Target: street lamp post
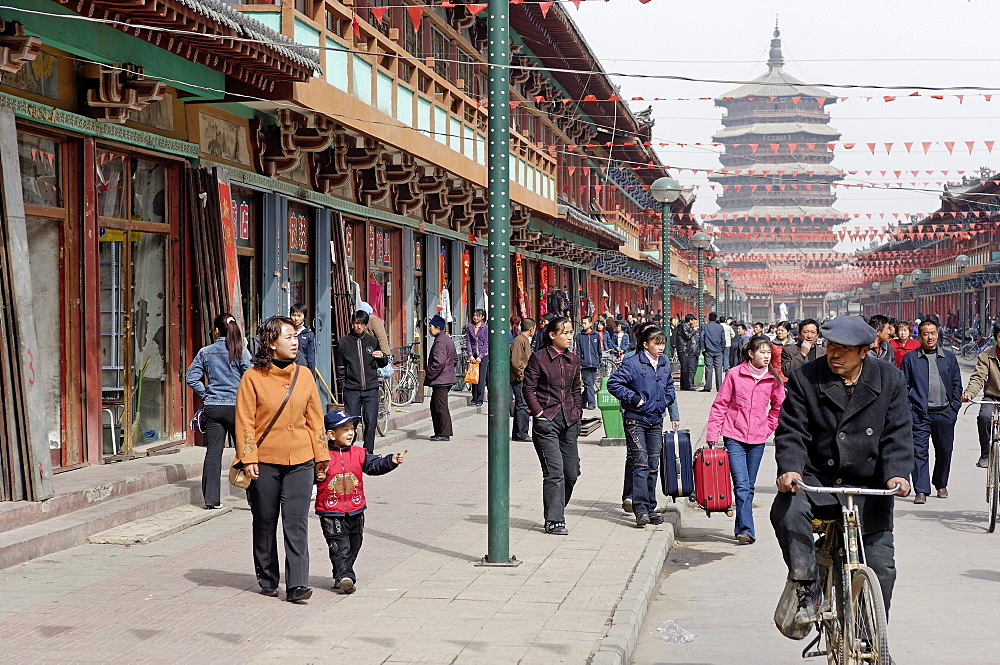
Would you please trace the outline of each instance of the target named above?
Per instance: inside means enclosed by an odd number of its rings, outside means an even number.
[[[720,268],[725,266],[725,261],[719,257],[714,257],[709,263],[710,266],[714,268],[715,276],[715,305],[713,309],[718,313],[719,311],[719,303],[720,299],[719,294],[719,286]]]
[[[903,275],[899,274],[894,278],[899,287],[899,294],[897,314],[897,319],[900,320],[902,319],[902,312],[903,290],[903,284],[907,278]]]
[[[703,232],[698,232],[691,239],[692,245],[696,246],[697,252],[698,286],[697,301],[697,308],[696,317],[698,321],[699,327],[702,325],[704,296],[703,283],[703,274],[704,270],[703,259],[703,253],[711,244],[711,237],[707,234]]]
[[[661,264],[662,328],[667,338],[665,352],[666,356],[670,357],[670,318],[671,314],[670,281],[671,277],[670,258],[670,237],[669,232],[672,219],[671,204],[678,199],[682,191],[680,185],[674,178],[664,177],[656,180],[650,187],[650,193],[654,199],[661,203]]]
[[[879,282],[873,282],[870,287],[873,295],[874,303],[874,310],[873,315],[879,313],[879,309],[880,305],[879,300],[881,286]]]
[[[955,257],[955,262],[958,267],[960,274],[960,293],[961,301],[960,324],[960,339],[964,341],[967,329],[966,324],[966,313],[967,309],[966,300],[966,269],[971,260],[966,254],[961,254]]]
[[[859,302],[859,315],[864,316],[863,297],[865,291],[863,287],[857,287],[855,290],[855,294]]]
[[[730,271],[724,271],[720,274],[724,282],[724,318],[728,318],[731,314],[730,291],[730,285],[732,277]]]
[[[921,269],[917,268],[910,273],[914,284],[914,314],[913,318],[914,320],[919,317],[919,286],[921,281],[929,277],[929,273],[925,273]]]

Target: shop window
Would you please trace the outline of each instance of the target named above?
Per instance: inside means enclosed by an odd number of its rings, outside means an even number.
[[[107,151],[98,152],[96,180],[99,216],[145,222],[166,223],[166,182],[167,164]]]
[[[60,144],[54,140],[27,134],[18,133],[19,157],[23,198],[25,204],[57,208],[62,206],[62,193]]]
[[[434,69],[437,74],[443,78],[448,78],[450,64],[449,60],[450,50],[450,42],[446,36],[436,28],[432,28],[431,34],[432,38],[432,52],[434,60]]]
[[[312,303],[311,274],[308,255],[311,245],[311,230],[314,212],[311,208],[297,204],[289,204],[287,224],[287,238],[289,254],[288,275],[289,296],[290,304],[300,303],[305,304],[311,313],[313,308]]]
[[[127,219],[128,163],[128,158],[124,155],[102,151],[98,156],[97,173],[98,216]]]
[[[141,159],[135,159],[132,180],[132,220],[139,221],[161,223],[165,222],[166,165]]]
[[[233,187],[232,192],[234,236],[236,240],[243,320],[248,336],[255,331],[260,321],[260,309],[258,280],[255,250],[260,208],[258,195],[251,191]]]

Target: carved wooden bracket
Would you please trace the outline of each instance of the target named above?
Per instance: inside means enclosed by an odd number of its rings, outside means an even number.
[[[37,37],[24,35],[23,26],[19,23],[7,21],[0,19],[0,77],[5,74],[13,75],[18,73],[24,65],[35,59],[43,40]]]
[[[395,153],[386,156],[385,174],[388,181],[392,187],[392,196],[393,208],[396,213],[404,215],[418,208],[423,203],[417,181],[418,167],[412,155],[408,153]]]
[[[166,90],[165,82],[146,79],[143,75],[143,68],[129,63],[120,63],[114,67],[101,65],[99,69],[97,86],[87,90],[85,104],[91,111],[96,121],[123,124],[132,111],[141,111],[149,105],[161,100]]]
[[[283,108],[278,110],[278,125],[265,126],[260,119],[250,120],[251,147],[257,168],[263,173],[271,177],[294,170],[299,164],[304,154],[321,152],[327,150],[333,142],[338,126],[326,117],[316,114],[305,114],[291,109]]]

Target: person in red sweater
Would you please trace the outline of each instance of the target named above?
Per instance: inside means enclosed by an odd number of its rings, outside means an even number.
[[[920,348],[921,344],[918,340],[911,338],[911,326],[909,322],[905,321],[901,321],[896,324],[896,337],[889,340],[889,345],[893,349],[895,356],[895,363],[897,368],[901,368],[903,356],[910,352]]]
[[[354,565],[362,545],[366,502],[363,484],[363,475],[383,475],[397,468],[403,461],[406,450],[385,457],[369,453],[362,447],[352,446],[355,436],[355,423],[361,418],[342,411],[331,411],[324,416],[330,459],[325,476],[317,476],[318,487],[315,508],[328,546],[335,587],[346,594],[355,593],[357,578]]]

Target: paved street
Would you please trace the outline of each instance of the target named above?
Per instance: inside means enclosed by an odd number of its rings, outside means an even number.
[[[974,466],[979,454],[974,422],[978,406],[959,418],[949,499],[929,498],[925,506],[915,506],[911,499],[897,499],[895,531],[898,575],[890,621],[890,643],[895,661],[900,665],[915,663],[935,664],[998,663],[996,626],[1000,616],[1000,533],[986,534],[985,471]],[[775,628],[771,617],[786,573],[767,516],[774,493],[774,453],[768,449],[758,478],[755,508],[758,542],[752,546],[737,546],[732,537],[732,519],[688,509],[678,541],[668,557],[659,590],[647,616],[633,660],[634,664],[712,665],[729,662],[787,665],[803,662],[799,655],[806,642],[787,641]],[[670,644],[657,635],[657,626],[670,619],[697,636],[691,643]]]
[[[584,663],[600,645],[614,611],[649,541],[663,536],[665,527],[633,529],[619,507],[624,449],[581,444],[583,474],[567,516],[569,537],[547,536],[541,530],[540,470],[531,444],[514,444],[511,456],[511,553],[524,562],[518,568],[486,568],[474,566],[486,552],[486,415],[475,415],[456,424],[459,435],[446,444],[413,439],[381,452],[409,448],[406,464],[388,476],[365,479],[369,501],[365,543],[359,562],[359,592],[349,597],[334,591],[318,522],[311,527],[313,599],[306,605],[293,605],[257,594],[250,555],[250,513],[232,497],[236,510],[158,541],[132,547],[87,544],[0,571],[0,646],[10,662],[280,662],[299,663],[348,658],[353,662]]]

